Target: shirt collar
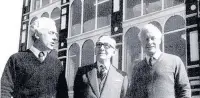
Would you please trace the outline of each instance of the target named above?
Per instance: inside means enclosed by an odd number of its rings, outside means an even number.
[[[154,57],[152,58],[157,60],[160,56],[162,52],[161,51],[157,51],[152,57]],[[146,55],[147,62],[148,60],[149,62],[150,56]]]
[[[107,63],[106,62],[105,66],[106,70],[109,70],[109,67],[112,65],[110,65]],[[97,66],[99,70],[100,65],[105,65],[103,64],[97,61]]]
[[[37,58],[38,58],[38,56],[41,51],[34,47],[35,46],[31,46],[30,49]],[[43,51],[41,52],[44,52],[45,56],[51,51]]]

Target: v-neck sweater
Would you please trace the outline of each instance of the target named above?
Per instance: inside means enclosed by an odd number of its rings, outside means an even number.
[[[183,63],[179,57],[177,56],[165,53],[162,53],[159,58],[155,61],[155,63],[151,66],[148,64],[146,59],[143,60],[134,67],[131,82],[130,89],[130,98],[182,98],[182,97],[186,98],[190,98],[191,96],[191,91],[188,77],[186,72],[185,67]]]
[[[15,54],[10,57],[7,63],[3,74],[1,83],[2,93],[3,96],[12,96],[10,95],[11,93],[14,98],[22,98],[20,97],[27,98],[38,98],[42,95],[50,95],[54,96],[57,92],[56,88],[57,90],[59,76],[63,73],[64,69],[60,62],[57,58],[52,56],[51,53],[47,55],[43,62],[42,62],[29,50],[25,52],[20,52]],[[63,76],[64,80],[66,79]]]

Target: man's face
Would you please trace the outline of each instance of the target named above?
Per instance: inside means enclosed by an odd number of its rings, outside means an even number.
[[[45,46],[47,50],[52,50],[53,49],[55,44],[56,44],[57,40],[57,37],[58,33],[54,30],[49,29],[45,28],[43,28],[38,31],[42,33],[40,35],[39,38],[40,42]]]
[[[96,56],[97,61],[108,60],[112,59],[111,58],[115,53],[115,45],[112,39],[111,39],[108,37],[104,36],[100,38],[96,44],[95,50]]]
[[[157,51],[161,51],[160,50],[161,36],[159,36],[158,32],[152,31],[154,30],[145,30],[147,31],[143,31],[143,33],[141,37],[141,40],[142,46],[144,50],[147,54],[148,55],[154,55]]]

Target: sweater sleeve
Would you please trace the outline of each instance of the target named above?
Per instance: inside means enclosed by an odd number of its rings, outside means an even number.
[[[12,95],[11,95],[13,91],[14,87],[15,73],[15,67],[14,69],[15,65],[13,57],[10,57],[9,60],[8,60],[3,73],[1,79],[1,98],[11,98]]]
[[[189,81],[185,67],[182,61],[178,56],[176,60],[177,65],[175,69],[175,83],[176,97],[179,98],[191,98],[191,89]]]

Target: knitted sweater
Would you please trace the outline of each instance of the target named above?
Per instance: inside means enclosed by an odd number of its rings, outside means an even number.
[[[5,67],[1,80],[1,98],[9,98],[12,96],[15,98],[53,98],[51,97],[56,98],[54,97],[61,98],[67,98],[68,96],[67,85],[66,83],[64,69],[59,60],[51,55],[52,53],[48,54],[43,62],[42,62],[37,58],[35,56],[30,50],[25,51],[27,52],[20,52],[15,54],[10,57]]]
[[[131,82],[130,87],[128,93],[128,97],[131,98],[191,98],[191,91],[188,77],[186,72],[185,67],[183,63],[180,58],[174,55],[169,54],[165,53],[162,53],[158,59],[154,64],[153,66],[148,65],[147,61],[145,59],[136,65],[134,67]]]

